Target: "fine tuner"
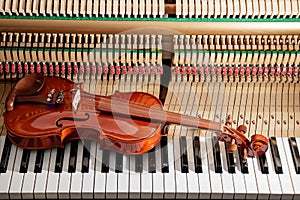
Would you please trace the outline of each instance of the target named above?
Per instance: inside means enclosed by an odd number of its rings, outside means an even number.
[[[110,96],[102,96],[89,93],[82,90],[81,84],[77,84],[69,80],[57,77],[45,77],[41,74],[36,73],[25,76],[17,83],[8,96],[6,102],[6,111],[4,115],[5,124],[9,132],[8,137],[15,144],[23,148],[30,149],[41,149],[57,147],[63,147],[66,142],[78,139],[84,139],[95,140],[99,142],[102,149],[106,149],[126,154],[141,154],[147,152],[157,145],[160,140],[164,126],[166,125],[175,124],[214,131],[219,141],[228,143],[228,151],[232,152],[240,149],[243,153],[244,161],[248,157],[260,156],[266,152],[268,148],[268,140],[265,136],[258,134],[252,135],[249,140],[245,135],[247,129],[245,125],[240,125],[237,129],[231,128],[230,115],[227,119],[225,124],[201,118],[189,116],[163,110],[162,103],[155,96],[141,92],[128,92],[124,93],[118,92]]]

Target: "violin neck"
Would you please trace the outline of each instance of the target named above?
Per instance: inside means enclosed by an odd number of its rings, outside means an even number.
[[[221,131],[223,126],[221,123],[195,117],[184,115],[177,113],[165,111],[160,107],[149,107],[127,102],[129,101],[124,101],[117,99],[105,98],[105,97],[100,100],[96,106],[97,110],[116,114],[141,120],[150,121],[154,123],[156,122],[168,124],[175,124],[204,129],[206,130]]]

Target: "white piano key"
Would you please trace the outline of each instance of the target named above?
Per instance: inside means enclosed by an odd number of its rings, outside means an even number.
[[[4,145],[6,137],[7,136],[1,135],[0,136],[0,158],[1,160]]]
[[[174,147],[173,151],[174,149],[174,158],[175,170],[176,188],[176,198],[187,198],[187,185],[186,174],[181,172],[181,164],[180,145],[180,141],[178,136],[174,136],[173,141],[175,149]],[[180,129],[180,126],[176,126],[175,129],[176,132],[176,128]]]
[[[171,136],[167,136],[168,138],[168,142],[167,146],[168,150],[169,168],[169,173],[163,173],[164,177],[164,198],[169,199],[175,199],[176,188],[175,181],[175,171],[174,162],[175,164],[174,157],[174,150],[173,137]]]
[[[254,169],[256,176],[256,177],[260,177],[257,179],[258,195],[257,199],[268,199],[270,194],[269,183],[266,174],[262,174],[261,170],[258,168],[260,167],[258,161],[259,163],[258,158],[253,158],[253,163]]]
[[[220,147],[221,155],[222,166],[223,170],[221,174],[223,190],[223,199],[233,199],[234,197],[235,191],[234,182],[233,184],[232,174],[229,173],[228,170],[226,155],[225,145],[224,142],[219,142]]]
[[[237,150],[234,154],[235,158],[236,168],[236,172],[233,174],[232,174],[234,186],[235,195],[234,196],[235,199],[245,199],[246,197],[246,182],[245,182],[243,173],[241,171],[241,167],[239,163],[240,163],[238,152]]]
[[[94,194],[94,198],[99,199],[105,199],[105,193],[106,177],[106,173],[101,173],[102,159],[102,157],[103,151],[99,149],[99,145],[97,143],[96,154],[96,160],[95,177]]]
[[[51,149],[48,149],[44,151],[44,153],[43,164],[41,173],[37,173],[36,176],[34,188],[34,193],[35,199],[46,199],[46,193],[45,193],[47,188],[47,184],[48,170],[50,170],[49,166],[51,153]],[[55,160],[54,161],[55,163]]]
[[[85,199],[93,199],[94,184],[95,170],[95,158],[96,154],[97,142],[93,141],[91,141],[90,146],[90,153],[89,168],[89,172],[87,173],[83,173],[82,192],[82,198]]]
[[[10,199],[21,199],[21,192],[23,179],[24,173],[21,173],[19,172],[22,159],[23,149],[21,148],[17,148],[16,156],[15,159],[15,163],[13,169],[9,191],[9,192]]]
[[[159,145],[157,145],[157,147],[155,151],[155,155],[156,161],[155,159],[156,167],[156,172],[154,173],[152,173],[153,191],[153,199],[162,199],[164,195],[164,174],[162,173],[161,156],[161,149],[159,149]]]
[[[83,149],[83,143],[80,141],[78,141],[77,157],[76,164],[76,169],[75,173],[71,173],[70,193],[71,200],[72,199],[80,199],[82,198],[81,194],[82,186],[82,177],[83,173],[81,171],[82,167]]]
[[[130,156],[130,161],[129,165],[130,165],[129,189],[129,198],[138,199],[140,198],[140,188],[141,184],[140,173],[136,173],[135,170],[135,156]]]
[[[58,193],[57,195],[59,179],[60,174],[59,173],[55,173],[55,166],[57,153],[57,149],[55,148],[51,150],[50,162],[49,169],[48,177],[47,181],[46,194],[47,199],[57,199],[58,197]]]
[[[69,162],[70,154],[71,143],[70,142],[65,145],[64,152],[63,164],[62,171],[60,174],[58,186],[58,195],[60,199],[69,199],[70,197],[70,192],[69,194],[70,189],[71,175],[68,171]]]
[[[207,137],[205,138],[207,151],[208,161],[210,178],[211,192],[211,198],[216,199],[220,199],[222,198],[223,190],[221,176],[220,174],[215,172],[214,159],[212,147],[212,142],[211,133],[208,133],[209,137]]]
[[[118,175],[115,171],[116,153],[111,151],[110,154],[109,167],[109,171],[107,174],[106,179],[107,177],[106,184],[106,199],[116,199],[117,197],[117,193],[118,179]]]
[[[151,199],[152,195],[152,183],[152,173],[149,173],[148,164],[148,157],[149,153],[145,153],[147,154],[143,154],[143,172],[141,174],[141,197],[145,199]]]
[[[30,152],[30,156],[29,161],[27,173],[24,174],[22,190],[22,198],[25,199],[33,199],[34,197],[33,193],[34,189],[34,185],[36,176],[36,173],[34,173],[34,169],[35,165],[37,151],[34,150]],[[20,182],[19,184],[21,184]]]
[[[200,144],[200,148],[202,165],[202,173],[199,173],[198,175],[199,183],[200,195],[200,199],[210,199],[211,190],[210,183],[209,165],[207,155],[208,155],[206,146],[206,142],[205,137],[199,137]]]
[[[121,199],[127,199],[129,196],[129,162],[129,156],[125,155],[123,157],[123,172],[118,174],[118,198]]]
[[[193,144],[193,139],[191,136],[187,136],[186,138],[187,144],[187,152],[189,169],[189,173],[187,173],[187,180],[188,194],[188,198],[191,199],[198,199],[199,197],[199,182],[197,173],[195,171],[194,155]]]
[[[287,158],[286,156],[284,147],[283,142],[281,138],[276,138],[277,144],[278,149],[282,165],[282,171],[283,173],[278,175],[280,180],[282,193],[282,199],[292,199],[293,197],[294,191],[289,170],[289,165],[291,165],[294,163],[287,163]],[[268,151],[270,151],[269,149]]]
[[[11,148],[10,153],[9,160],[7,168],[6,173],[1,173],[0,176],[0,199],[9,199],[9,195],[8,193],[10,186],[13,171],[14,163],[16,162],[15,158],[16,158],[17,147],[14,145],[12,145]]]

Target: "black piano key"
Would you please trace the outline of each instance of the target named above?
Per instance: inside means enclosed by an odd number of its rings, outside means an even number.
[[[36,160],[35,162],[34,173],[41,173],[43,165],[44,154],[44,150],[37,150]]]
[[[289,137],[289,142],[292,155],[294,164],[295,170],[297,174],[300,174],[300,157],[298,148],[297,143],[295,137],[291,137],[290,139]]]
[[[10,140],[6,137],[1,158],[0,167],[0,173],[5,173],[7,169],[7,167],[9,160],[10,153],[12,144]]]
[[[148,169],[149,173],[155,173],[156,171],[156,157],[155,153],[156,147],[155,147],[151,149],[148,154]]]
[[[143,171],[143,156],[141,153],[140,155],[136,155],[135,158],[135,171],[138,173],[142,173]]]
[[[180,142],[180,151],[181,167],[181,172],[184,173],[188,173],[189,171],[188,161],[187,154],[187,146],[186,137],[184,136],[182,136],[179,138]]]
[[[110,154],[109,150],[103,150],[102,159],[102,165],[101,172],[104,173],[108,173],[109,171],[109,166]]]
[[[222,173],[222,167],[221,158],[221,154],[220,149],[219,142],[215,136],[212,138],[212,142],[213,152],[214,160],[215,172],[218,173]]]
[[[115,172],[118,173],[122,173],[123,171],[123,155],[119,153],[116,153],[116,161]]]
[[[89,168],[90,154],[90,143],[91,145],[90,141],[84,141],[84,145],[82,146],[84,146],[83,150],[82,165],[81,172],[83,173],[87,173],[89,172]]]
[[[161,149],[161,158],[162,172],[165,173],[169,173],[169,169],[168,154],[168,146],[167,148],[168,141],[167,136],[162,136],[160,141]]]
[[[63,163],[64,153],[64,149],[62,148],[57,148],[56,162],[55,165],[55,173],[61,173],[62,171]]]
[[[71,142],[70,155],[69,161],[68,172],[70,173],[74,173],[76,170],[77,153],[78,147],[78,140],[73,141]]]
[[[244,154],[242,150],[238,149],[237,151],[238,151],[239,162],[241,171],[243,174],[247,174],[249,173],[247,160],[243,160],[243,158]]]
[[[262,155],[258,157],[261,170],[262,174],[267,174],[269,173],[268,164],[265,154]]]
[[[29,161],[30,155],[30,150],[24,149],[23,148],[23,152],[22,155],[20,168],[19,172],[22,173],[27,173]]]
[[[201,173],[203,172],[202,169],[201,150],[200,152],[200,141],[198,136],[196,136],[195,138],[194,136],[193,142],[194,158],[195,168],[195,172],[197,173]]]
[[[226,155],[226,159],[228,168],[228,172],[231,173],[235,173],[235,164],[233,152],[228,152],[227,149],[227,143],[225,143],[225,147],[226,153],[225,151]]]
[[[280,157],[278,149],[277,142],[275,137],[272,137],[268,140],[270,141],[270,145],[272,156],[274,166],[275,170],[275,171],[277,174],[281,174],[283,173],[281,160]]]

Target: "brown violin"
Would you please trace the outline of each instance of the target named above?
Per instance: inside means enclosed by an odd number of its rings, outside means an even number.
[[[73,140],[80,139],[95,140],[99,142],[102,149],[107,149],[126,154],[139,154],[147,152],[157,145],[161,138],[163,127],[170,124],[176,124],[208,130],[212,130],[216,133],[218,140],[228,143],[228,151],[234,151],[238,148],[244,152],[244,158],[262,155],[268,149],[268,140],[265,136],[257,134],[251,136],[250,140],[245,136],[246,126],[242,125],[235,129],[231,127],[229,123],[224,124],[200,118],[180,114],[172,112],[164,111],[162,104],[155,96],[141,92],[131,92],[125,93],[117,92],[110,96],[102,96],[93,94],[83,91],[81,84],[78,84],[66,79],[55,77],[45,77],[41,74],[35,73],[27,76],[20,80],[9,94],[6,101],[6,111],[4,115],[5,124],[7,128],[9,139],[15,144],[23,148],[30,149],[41,149],[57,147],[63,147],[66,142]]]

